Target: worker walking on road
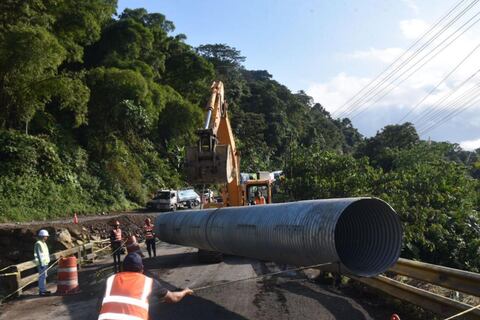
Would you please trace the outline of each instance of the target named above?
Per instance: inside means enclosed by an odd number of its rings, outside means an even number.
[[[50,295],[52,293],[46,289],[46,284],[47,272],[48,266],[50,262],[50,256],[48,247],[46,243],[49,236],[48,230],[41,229],[38,233],[38,240],[35,244],[34,249],[34,255],[37,268],[39,275],[38,283],[39,289],[39,295],[42,296]]]
[[[193,294],[193,291],[187,288],[178,292],[170,292],[165,288],[156,280],[146,276],[143,273],[143,266],[142,259],[137,253],[131,253],[126,256],[123,263],[123,272],[110,276],[106,282],[106,288],[98,320],[131,319],[139,320],[148,319],[149,309],[149,304],[148,300],[149,296],[156,296],[159,298],[163,298],[166,303],[176,303],[182,300],[185,296]]]
[[[120,225],[119,221],[115,221],[114,228],[111,232],[110,236],[111,246],[114,263],[114,267],[115,273],[120,272],[122,248],[122,230],[120,229]]]
[[[145,221],[144,229],[146,242],[147,249],[149,257],[150,259],[152,256],[152,252],[154,257],[156,257],[156,246],[155,241],[154,224],[152,224],[151,219],[149,218],[148,217]]]

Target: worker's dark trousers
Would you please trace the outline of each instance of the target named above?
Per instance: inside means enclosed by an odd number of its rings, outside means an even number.
[[[152,256],[152,252],[153,254],[153,256],[156,257],[156,248],[155,239],[146,239],[146,244],[149,257],[150,259]]]
[[[121,271],[120,267],[121,265],[121,250],[123,249],[120,249],[121,245],[119,242],[119,244],[115,243],[112,243],[112,250],[113,254],[114,266],[115,273],[117,273]]]

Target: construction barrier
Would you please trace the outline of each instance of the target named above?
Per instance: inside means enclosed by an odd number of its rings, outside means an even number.
[[[77,262],[77,258],[74,256],[70,257],[64,258],[60,258],[57,273],[58,280],[57,281],[57,294],[63,295],[77,293],[79,290],[78,279]]]

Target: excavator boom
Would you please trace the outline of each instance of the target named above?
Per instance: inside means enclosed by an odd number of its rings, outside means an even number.
[[[213,83],[211,88],[212,92],[207,107],[204,127],[198,130],[197,134],[199,138],[197,145],[188,148],[186,155],[186,171],[190,182],[194,184],[207,184],[234,183],[239,184],[239,160],[236,153],[235,143],[229,120],[227,114],[227,104],[224,98],[224,90],[222,81],[217,81]]]

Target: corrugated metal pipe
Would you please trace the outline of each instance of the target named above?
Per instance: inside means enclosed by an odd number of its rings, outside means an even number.
[[[156,217],[157,234],[162,241],[202,249],[298,266],[306,266],[330,262],[338,264],[341,271],[359,276],[374,276],[383,272],[396,263],[401,252],[403,233],[399,217],[389,204],[377,198],[344,198],[342,199],[314,200],[275,204],[188,211],[162,214]]]

